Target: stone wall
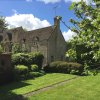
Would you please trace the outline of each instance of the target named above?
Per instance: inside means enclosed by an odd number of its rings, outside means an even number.
[[[4,84],[11,81],[12,79],[12,73],[11,60],[11,55],[9,54],[0,54],[0,85],[3,84]]]

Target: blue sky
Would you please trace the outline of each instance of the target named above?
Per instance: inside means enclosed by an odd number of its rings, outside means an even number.
[[[6,20],[9,25],[9,28],[17,27],[22,26],[28,30],[32,30],[48,26],[53,25],[54,20],[53,19],[55,15],[55,12],[54,7],[58,6],[57,7],[56,10],[56,14],[57,16],[61,16],[63,20],[64,21],[65,21],[67,25],[71,26],[70,22],[69,24],[69,19],[72,18],[76,19],[76,18],[73,11],[71,11],[68,9],[70,5],[73,1],[77,2],[81,0],[0,0],[0,15],[4,16]],[[68,29],[61,23],[61,30],[66,40],[70,39],[74,33],[72,32]],[[86,1],[88,0],[84,0]]]

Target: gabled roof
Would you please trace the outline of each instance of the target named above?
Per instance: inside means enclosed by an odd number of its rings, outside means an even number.
[[[37,37],[39,37],[39,40],[42,40],[40,41],[44,40],[49,39],[49,38],[53,32],[53,26],[49,26],[49,27],[42,28],[30,31],[25,32],[28,33],[26,34],[30,36],[30,38]]]
[[[44,27],[44,28],[36,29],[36,30],[26,31],[22,27],[17,27],[17,28],[10,29],[7,32],[13,32],[13,33],[20,34],[22,35],[23,34],[23,35],[26,38],[32,39],[33,37],[38,37],[40,41],[49,39],[50,36],[51,36],[52,33],[54,32],[54,26]],[[21,31],[22,33],[20,33]],[[20,31],[20,30],[22,30]],[[17,33],[16,32],[17,31]],[[18,31],[19,31],[19,32]],[[23,31],[23,32],[22,31]]]

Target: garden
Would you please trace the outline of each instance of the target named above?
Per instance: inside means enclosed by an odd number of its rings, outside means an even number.
[[[67,46],[65,57],[65,61],[55,61],[43,66],[43,61],[44,55],[39,52],[30,52],[30,53],[25,51],[21,52],[18,47],[14,45],[15,46],[10,54],[11,58],[11,67],[10,74],[8,74],[12,77],[10,81],[6,81],[5,74],[7,77],[5,70],[6,69],[1,66],[5,65],[4,62],[0,62],[0,100],[62,100],[99,100],[100,98],[100,68],[100,19],[100,15],[99,10],[100,4],[97,3],[98,0],[93,0],[95,4],[95,6],[91,5],[86,5],[83,1],[76,3],[75,2],[70,6],[70,10],[74,9],[74,12],[76,16],[79,20],[70,19],[70,22],[75,26],[71,28],[67,26],[69,29],[78,34],[69,41],[66,42],[66,48]],[[3,50],[0,43],[0,55],[2,55],[3,51]],[[2,19],[1,22],[3,21]]]

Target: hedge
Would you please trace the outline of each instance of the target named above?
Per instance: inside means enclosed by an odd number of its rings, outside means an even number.
[[[31,65],[32,64],[34,64],[38,65],[39,69],[43,68],[42,67],[43,60],[44,58],[43,54],[42,54],[39,52],[34,52],[36,53],[32,52],[30,53],[29,54],[32,61]]]
[[[12,54],[12,64],[13,66],[18,65],[22,65],[29,66],[33,64],[36,64],[39,68],[40,70],[42,68],[43,58],[44,58],[42,54],[39,52],[34,53],[30,52],[32,53],[29,53],[25,54],[27,53],[22,53]]]
[[[29,71],[28,78],[34,78],[39,77],[44,75],[44,73],[38,72],[30,72]]]
[[[31,65],[31,71],[35,72],[38,71],[39,71],[38,66],[36,64],[32,64],[34,65]]]
[[[78,63],[68,62],[60,61],[56,61],[49,64],[49,65],[44,67],[44,71],[48,72],[52,72],[65,73],[70,73],[75,72],[72,74],[80,74],[84,71],[84,67],[80,64]]]
[[[26,79],[29,71],[27,66],[23,65],[17,65],[16,67],[15,65],[14,72],[14,80],[17,80]]]

